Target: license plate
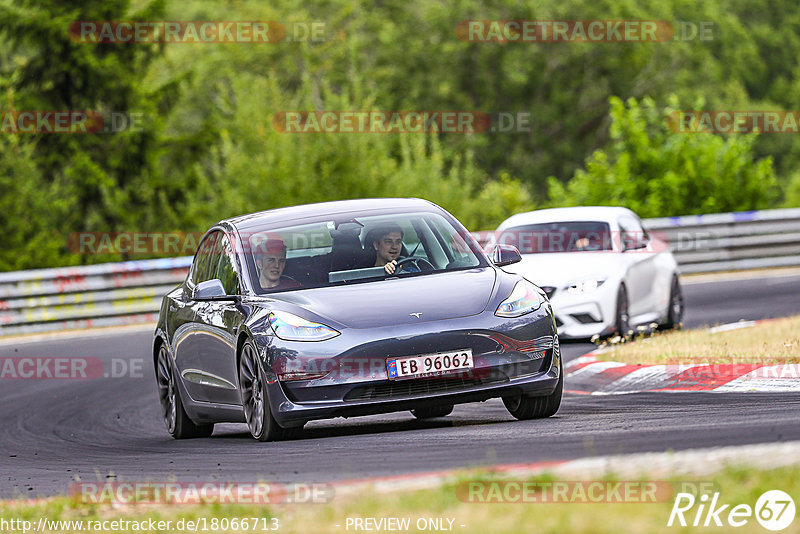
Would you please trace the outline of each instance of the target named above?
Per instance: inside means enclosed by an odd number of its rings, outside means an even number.
[[[388,379],[424,377],[440,375],[463,369],[468,369],[474,366],[471,348],[462,350],[409,357],[387,359],[387,365]]]

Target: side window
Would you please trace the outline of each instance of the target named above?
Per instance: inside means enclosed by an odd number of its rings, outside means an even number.
[[[648,239],[641,225],[636,220],[631,217],[623,216],[618,220],[621,231],[621,240],[622,250],[638,249],[646,247]]]
[[[192,280],[194,284],[209,280],[213,278],[216,270],[217,262],[219,257],[217,252],[218,240],[221,232],[217,231],[210,234],[202,241],[195,256],[192,272]]]
[[[214,278],[218,278],[222,283],[227,295],[237,295],[240,293],[239,286],[239,281],[237,273],[233,263],[233,251],[228,236],[223,234],[218,242],[219,254],[219,260]]]
[[[437,240],[442,248],[448,259],[446,269],[476,266],[478,262],[477,258],[472,254],[471,250],[464,237],[453,231],[445,221],[437,219],[428,219],[428,223],[435,234]]]

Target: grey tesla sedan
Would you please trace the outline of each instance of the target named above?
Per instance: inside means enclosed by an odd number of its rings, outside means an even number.
[[[152,348],[162,414],[169,433],[176,438],[210,436],[216,422],[246,422],[253,437],[261,441],[287,439],[298,434],[307,421],[410,410],[416,418],[445,417],[458,404],[500,397],[515,419],[551,417],[559,408],[563,386],[561,358],[552,308],[543,291],[520,275],[505,272],[501,267],[521,260],[516,248],[500,244],[489,258],[455,217],[433,203],[418,199],[363,199],[283,208],[226,219],[213,226],[202,238],[185,282],[164,297]]]

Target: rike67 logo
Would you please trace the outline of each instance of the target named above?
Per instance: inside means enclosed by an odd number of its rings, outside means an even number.
[[[706,492],[698,497],[690,493],[677,493],[667,526],[679,525],[685,527],[689,525],[696,527],[740,527],[745,525],[754,517],[762,527],[772,531],[780,531],[786,529],[793,521],[795,517],[795,504],[791,496],[781,490],[771,490],[762,494],[756,502],[754,508],[747,504],[735,504],[723,503],[720,498],[720,493],[716,492],[710,497]]]

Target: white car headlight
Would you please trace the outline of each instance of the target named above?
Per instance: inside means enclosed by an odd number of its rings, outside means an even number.
[[[495,315],[508,318],[518,317],[537,310],[545,300],[531,283],[524,281],[519,281],[515,286],[510,296],[502,302],[496,310]]]
[[[309,321],[293,314],[281,311],[274,311],[269,314],[269,322],[276,336],[283,340],[292,341],[323,341],[340,335],[340,332],[323,324]]]
[[[567,286],[567,292],[571,294],[590,293],[594,291],[602,285],[605,281],[605,279],[589,279],[576,282]]]

